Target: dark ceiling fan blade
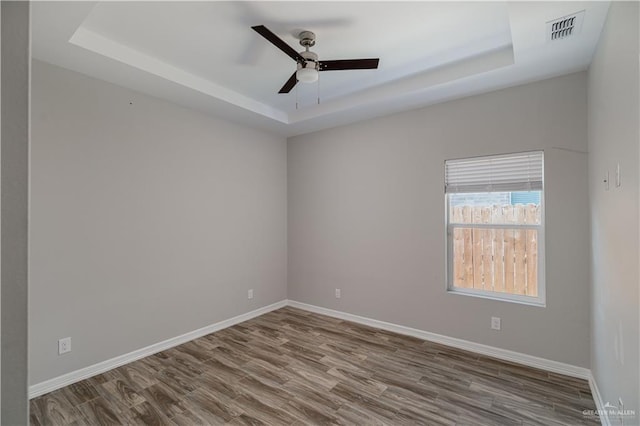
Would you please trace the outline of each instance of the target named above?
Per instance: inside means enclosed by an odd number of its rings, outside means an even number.
[[[290,78],[288,80],[283,86],[278,93],[282,94],[289,93],[297,83],[297,81],[296,72],[294,72]]]
[[[301,55],[275,34],[268,29],[263,25],[253,26],[252,28],[266,39],[285,53],[297,62],[304,62],[305,60]]]
[[[319,71],[353,70],[354,69],[374,69],[378,68],[379,58],[372,58],[368,59],[360,59],[342,60],[338,60],[320,61],[319,67]]]

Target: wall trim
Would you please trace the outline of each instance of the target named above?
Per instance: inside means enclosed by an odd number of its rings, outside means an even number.
[[[556,373],[587,380],[593,378],[589,369],[504,349],[438,334],[404,326],[321,307],[300,302],[289,300],[288,306],[353,322],[390,331],[465,350],[507,361],[513,362]]]
[[[186,333],[151,345],[80,369],[36,384],[29,387],[29,399],[39,396],[102,373],[126,364],[198,338],[243,322],[280,308],[287,306],[288,301],[286,299],[254,310]]]
[[[608,416],[608,411],[604,408],[604,404],[596,382],[595,378],[590,371],[589,378],[589,383],[591,391],[596,407],[596,409],[600,415],[600,419],[602,426],[611,426],[611,422]]]

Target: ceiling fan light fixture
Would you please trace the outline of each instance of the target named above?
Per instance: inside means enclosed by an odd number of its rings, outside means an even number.
[[[318,71],[312,68],[301,68],[296,72],[296,76],[297,80],[303,83],[313,83],[317,81],[318,79]]]
[[[303,83],[315,83],[318,79],[318,74],[317,63],[313,61],[305,61],[304,66],[300,64],[296,73],[297,80]]]

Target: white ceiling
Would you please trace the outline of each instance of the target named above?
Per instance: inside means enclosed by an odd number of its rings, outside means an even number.
[[[240,122],[286,135],[293,135],[586,69],[590,62],[606,17],[609,2],[259,2],[32,2],[33,54],[35,58]],[[312,49],[323,60],[380,57],[379,70],[321,72],[319,84],[299,84],[288,94],[276,93],[295,69],[295,62],[252,30],[250,26],[263,24],[300,52],[296,36],[302,29],[316,32],[316,45]],[[546,22],[585,9],[584,21],[580,33],[565,40],[547,41]]]

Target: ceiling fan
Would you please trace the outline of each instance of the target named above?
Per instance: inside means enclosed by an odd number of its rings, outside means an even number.
[[[318,80],[318,71],[356,70],[354,69],[378,69],[379,58],[338,60],[319,61],[317,54],[308,49],[315,45],[315,34],[310,31],[303,31],[299,34],[300,44],[306,49],[299,53],[263,25],[251,27],[270,42],[297,62],[297,69],[291,76],[279,91],[279,93],[289,93],[298,82],[312,83]]]

